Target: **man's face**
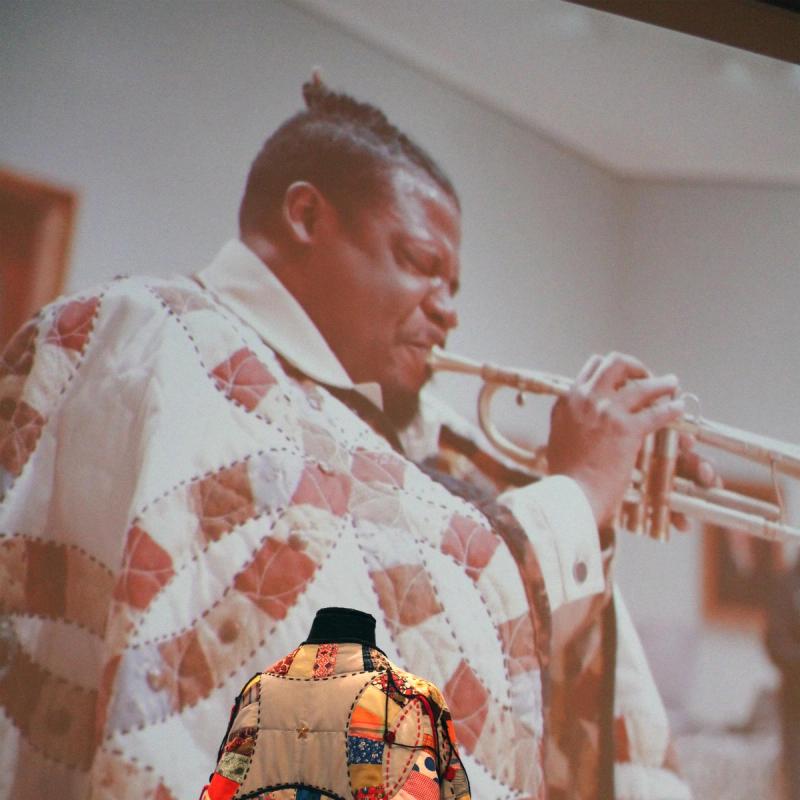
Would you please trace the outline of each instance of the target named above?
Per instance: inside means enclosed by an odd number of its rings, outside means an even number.
[[[448,332],[458,324],[453,299],[459,280],[460,214],[453,200],[431,179],[415,169],[398,168],[389,173],[389,201],[364,210],[346,227],[337,223],[320,253],[324,288],[313,315],[318,326],[354,382],[379,382],[388,411],[414,402],[429,375],[426,360],[433,345],[444,345]]]

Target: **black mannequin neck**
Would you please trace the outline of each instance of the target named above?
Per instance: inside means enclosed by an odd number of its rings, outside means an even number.
[[[376,647],[375,636],[376,619],[369,614],[353,609],[333,607],[329,607],[318,610],[313,621],[311,629],[305,643],[310,644],[354,642]]]

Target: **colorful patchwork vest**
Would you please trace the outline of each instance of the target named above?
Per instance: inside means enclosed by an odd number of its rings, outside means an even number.
[[[201,800],[228,800],[233,797],[266,800],[390,800],[469,800],[469,785],[455,746],[453,723],[440,691],[431,683],[395,667],[379,649],[356,643],[304,644],[250,681],[237,698],[215,770]]]

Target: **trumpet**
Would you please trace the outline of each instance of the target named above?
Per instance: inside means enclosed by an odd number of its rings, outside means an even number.
[[[771,541],[800,541],[800,529],[787,523],[778,481],[778,474],[800,479],[800,447],[715,422],[694,414],[685,414],[681,419],[645,439],[621,511],[620,522],[623,527],[661,541],[668,539],[671,513],[679,513],[702,522],[730,528]],[[483,382],[478,396],[478,422],[487,438],[498,451],[522,466],[531,469],[539,459],[536,453],[519,446],[503,435],[491,419],[491,403],[497,391],[509,387],[521,397],[529,393],[561,397],[569,392],[573,382],[568,378],[551,373],[506,367],[481,362],[434,347],[428,361],[431,371],[458,373],[478,377]],[[771,503],[723,489],[702,487],[687,479],[675,475],[681,433],[693,434],[697,442],[769,467],[778,503]]]

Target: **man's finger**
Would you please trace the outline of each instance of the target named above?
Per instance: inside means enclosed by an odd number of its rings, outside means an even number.
[[[617,390],[629,380],[649,377],[650,373],[641,361],[631,356],[624,354],[613,352],[604,356],[589,382],[589,391],[609,394]]]
[[[665,402],[658,402],[642,410],[635,415],[639,421],[641,426],[641,430],[643,434],[651,433],[667,426],[682,416],[685,412],[685,405],[682,397]]]
[[[671,523],[678,531],[685,532],[689,529],[690,525],[688,518],[685,515],[676,513],[671,515],[670,520]]]
[[[705,488],[710,488],[714,485],[716,474],[712,465],[695,452],[681,453],[678,460],[678,474],[691,480],[699,484]]]
[[[650,405],[662,397],[673,397],[678,388],[678,381],[675,375],[666,375],[662,376],[638,379],[628,382],[620,391],[621,399],[624,405],[631,413],[635,413]]]
[[[586,383],[591,379],[602,361],[602,356],[595,354],[588,359],[579,372],[576,378],[576,383]]]

